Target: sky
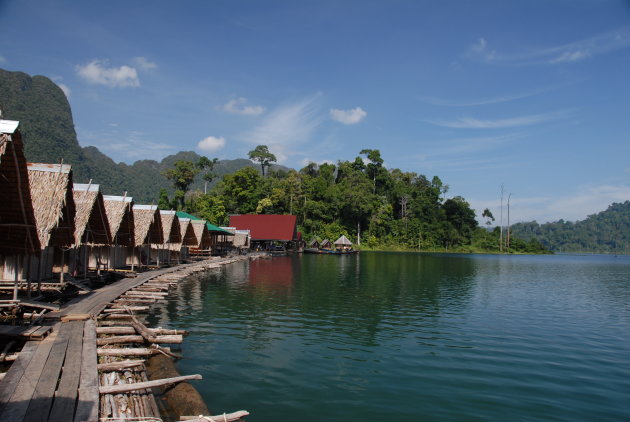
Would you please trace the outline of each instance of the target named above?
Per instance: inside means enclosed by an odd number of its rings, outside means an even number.
[[[582,220],[614,203],[630,200],[630,2],[618,0],[450,1],[237,1],[88,1],[0,0],[0,68],[49,77],[64,90],[71,106],[80,145],[94,145],[118,162],[132,163],[139,159],[160,159],[181,150],[221,159],[245,158],[256,145],[266,144],[282,165],[299,169],[307,164],[353,160],[362,149],[379,149],[387,167],[438,177],[450,187],[446,197],[463,196],[479,214],[487,207],[499,219],[502,186],[505,224],[509,196],[511,222],[530,221]]]

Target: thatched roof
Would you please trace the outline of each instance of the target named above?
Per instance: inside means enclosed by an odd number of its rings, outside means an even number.
[[[164,244],[164,238],[160,215],[157,205],[134,205],[132,209],[133,209],[135,229],[134,234],[136,246],[152,243],[155,244]]]
[[[76,208],[75,227],[75,245],[85,244],[98,245],[108,245],[112,243],[110,231],[104,203],[103,197],[97,184],[73,184],[73,194]]]
[[[181,238],[181,246],[199,246],[199,241],[197,238],[195,231],[191,222],[192,220],[188,218],[178,218],[180,226]]]
[[[343,235],[336,240],[334,244],[337,245],[348,246],[352,245],[352,242],[344,235]]]
[[[180,223],[175,211],[170,211],[160,210],[160,214],[163,231],[163,235],[164,243],[180,243],[182,238],[180,230]]]
[[[75,219],[76,213],[72,190],[72,173],[70,165],[61,164],[27,163],[29,183],[37,227],[38,236],[42,247],[51,246],[69,246],[74,243]]]
[[[135,246],[134,237],[134,216],[132,211],[133,201],[131,197],[121,196],[116,196],[104,195],[103,197],[107,218],[114,244],[126,246]]]
[[[191,226],[193,227],[196,238],[198,242],[196,246],[200,248],[204,248],[210,246],[211,238],[210,233],[208,232],[205,220],[191,220]]]
[[[23,152],[23,145],[20,133],[18,129],[19,121],[0,120],[0,196],[2,203],[0,207],[0,253],[7,255],[22,254],[32,254],[37,252],[41,249],[36,226],[36,222],[30,192],[26,162]]]
[[[236,230],[235,235],[233,239],[233,243],[234,247],[238,247],[242,248],[245,247],[249,247],[250,242],[250,231],[248,230]]]

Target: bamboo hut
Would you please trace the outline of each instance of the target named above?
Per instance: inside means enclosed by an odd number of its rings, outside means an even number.
[[[326,250],[332,249],[332,243],[329,239],[325,239],[321,242],[320,247],[322,249],[328,249]]]
[[[66,253],[75,242],[75,220],[76,212],[72,189],[72,171],[70,165],[60,164],[28,163],[27,166],[29,178],[29,182],[38,235],[41,247],[39,256],[31,261],[31,272],[36,271],[38,281],[55,277],[55,274],[59,274],[59,280],[63,282],[64,274],[69,270],[69,261]]]
[[[149,265],[150,261],[150,244],[164,244],[164,237],[159,209],[154,205],[135,205],[132,207],[134,218],[134,228],[135,247],[128,249],[127,264],[132,266],[132,270],[135,265]]]
[[[344,235],[342,235],[336,240],[334,244],[337,249],[342,250],[350,250],[352,247],[352,242]]]
[[[108,246],[112,244],[112,237],[110,231],[104,200],[98,184],[75,184],[73,186],[73,195],[76,208],[74,244],[75,248],[74,252],[75,274],[82,273],[84,277],[87,277],[88,267],[93,266],[100,270],[98,263],[101,257],[100,247]],[[96,250],[92,249],[97,246]]]
[[[197,242],[196,246],[190,248],[190,255],[211,255],[211,236],[207,229],[206,222],[203,220],[195,220],[191,219],[190,223],[193,228]]]
[[[180,226],[181,238],[181,242],[177,244],[172,244],[172,249],[175,253],[179,252],[179,256],[178,259],[186,259],[189,255],[189,247],[198,247],[199,243],[193,226],[190,218],[178,218]]]
[[[102,262],[106,268],[113,269],[121,269],[126,266],[126,248],[135,246],[134,233],[135,229],[134,216],[132,209],[133,205],[133,201],[131,197],[123,196],[116,196],[104,195],[103,198],[108,222],[112,239],[112,245],[98,248],[94,253],[101,253],[107,259],[102,259],[97,262],[99,269]],[[94,264],[90,262],[90,268]]]
[[[0,120],[0,196],[1,200],[0,211],[0,280],[14,282],[13,299],[17,300],[17,292],[18,282],[29,275],[25,274],[25,262],[30,260],[30,256],[40,252],[40,244],[28,181],[28,174],[21,135],[18,129],[19,121]]]
[[[182,239],[180,223],[176,215],[176,211],[159,210],[164,242],[161,244],[152,243],[151,248],[152,259],[156,259],[158,266],[160,262],[164,262],[168,263],[171,261],[175,246],[180,244]],[[174,258],[178,259],[178,255]]]

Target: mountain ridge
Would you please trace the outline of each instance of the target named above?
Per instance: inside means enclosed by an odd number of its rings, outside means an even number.
[[[75,129],[70,105],[62,89],[48,78],[40,75],[30,76],[23,72],[0,69],[0,104],[3,114],[3,118],[20,121],[20,128],[24,141],[26,159],[30,162],[62,162],[72,165],[74,180],[78,183],[92,182],[100,185],[102,193],[121,196],[125,191],[137,202],[149,203],[158,201],[160,188],[166,188],[169,195],[173,195],[174,189],[171,182],[161,174],[179,160],[198,161],[202,156],[193,151],[183,151],[164,157],[161,161],[151,160],[137,160],[132,164],[118,163],[94,146],[80,146]],[[208,186],[213,186],[222,176],[247,166],[260,168],[248,159],[238,158],[231,160],[219,160],[213,169],[218,177]],[[191,186],[191,190],[203,190],[205,184],[198,176]],[[289,170],[285,167],[274,165],[274,169]]]

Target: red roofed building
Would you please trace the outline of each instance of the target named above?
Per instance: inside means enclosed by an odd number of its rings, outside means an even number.
[[[251,236],[251,240],[259,242],[274,241],[286,242],[298,240],[298,236],[296,223],[297,219],[295,215],[253,214],[247,214],[243,215],[236,215],[230,216],[230,226],[234,227],[238,230],[250,230]]]

